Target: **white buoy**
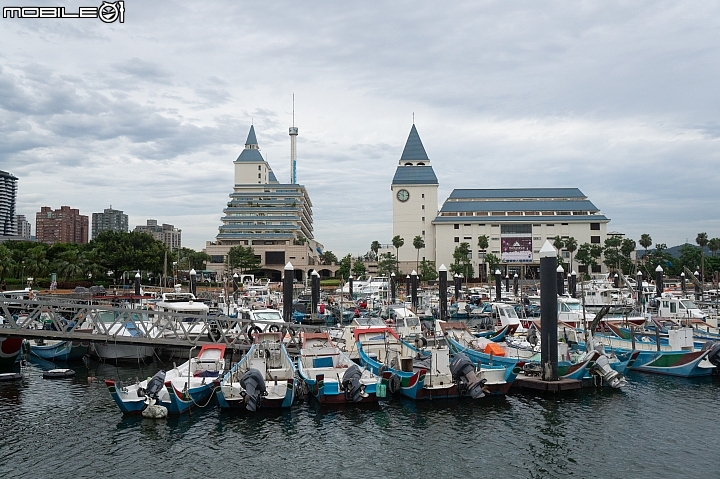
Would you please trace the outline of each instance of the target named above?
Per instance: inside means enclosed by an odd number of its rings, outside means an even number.
[[[162,419],[167,417],[168,413],[168,409],[160,405],[154,404],[150,405],[142,411],[142,416],[146,418],[155,419]]]

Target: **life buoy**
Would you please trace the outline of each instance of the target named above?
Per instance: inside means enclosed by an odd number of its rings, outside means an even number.
[[[280,330],[280,326],[274,324],[270,326],[268,330],[271,332],[279,332]]]
[[[248,329],[247,334],[248,338],[251,342],[254,341],[254,337],[261,333],[262,331],[263,330],[259,327],[255,325],[253,325]]]
[[[290,335],[294,337],[296,336],[297,332],[295,328],[290,327],[288,330]]]
[[[401,385],[401,381],[398,375],[394,373],[393,373],[388,380],[388,386],[387,384],[388,391],[392,394],[399,392]]]

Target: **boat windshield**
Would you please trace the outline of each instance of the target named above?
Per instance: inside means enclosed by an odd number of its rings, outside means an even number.
[[[581,305],[578,301],[578,303],[572,302],[566,302],[564,303],[560,303],[562,304],[562,308],[560,308],[564,311],[581,311]]]
[[[420,321],[419,318],[415,317],[410,317],[405,319],[406,323],[407,326],[412,327],[418,326],[420,325]]]
[[[689,300],[681,300],[680,302],[683,308],[684,307],[686,309],[698,309],[698,308],[693,301]]]
[[[513,318],[517,319],[518,317],[516,312],[514,308],[510,307],[502,307],[498,309],[500,310],[501,314],[509,318]]]
[[[263,312],[254,312],[254,316],[256,320],[265,321],[283,321],[282,317],[279,312],[275,311],[265,311]]]

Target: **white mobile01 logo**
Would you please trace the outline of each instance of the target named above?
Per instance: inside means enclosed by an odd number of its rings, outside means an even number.
[[[77,13],[66,12],[64,7],[3,7],[3,18],[98,18],[105,23],[112,23],[117,21],[124,24],[124,0],[113,2],[103,2],[100,7],[79,7]]]

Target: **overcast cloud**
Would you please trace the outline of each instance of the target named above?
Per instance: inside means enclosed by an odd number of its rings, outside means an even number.
[[[668,245],[692,242],[699,231],[720,237],[718,184],[720,179],[720,46],[718,39],[720,4],[713,2],[466,2],[125,2],[125,23],[105,24],[95,19],[0,19],[0,168],[19,177],[18,210],[33,222],[39,207],[69,205],[88,215],[111,206],[129,213],[131,228],[151,218],[182,228],[184,245],[198,249],[214,238],[233,183],[233,164],[254,121],[261,150],[280,181],[288,182],[293,92],[298,126],[298,180],[307,187],[313,203],[316,239],[337,254],[366,252],[373,239],[388,244],[392,236],[390,182],[415,115],[415,123],[439,180],[441,203],[454,188],[497,187],[579,187],[611,220],[609,227],[637,240],[643,232]],[[94,2],[63,0],[22,4],[64,6],[70,12]]]

